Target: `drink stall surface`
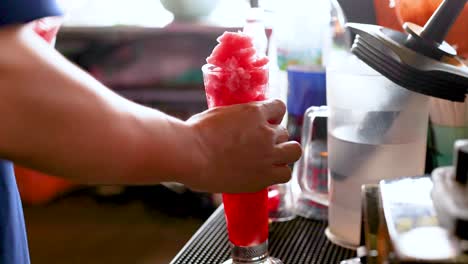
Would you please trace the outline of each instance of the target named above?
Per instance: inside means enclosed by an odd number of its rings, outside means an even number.
[[[333,244],[325,237],[324,233],[326,226],[326,222],[307,219],[301,217],[297,217],[293,220],[285,222],[274,222],[270,224],[269,243],[270,254],[280,259],[285,263],[340,263],[341,260],[353,258],[356,255],[354,251],[337,246]],[[221,263],[230,257],[230,251],[223,209],[222,205],[215,212],[194,235],[181,250],[177,256],[172,260],[171,264],[176,264],[197,263],[201,264],[210,263]]]

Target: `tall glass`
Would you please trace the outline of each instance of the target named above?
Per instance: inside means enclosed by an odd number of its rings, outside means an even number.
[[[231,263],[274,264],[281,264],[282,262],[275,258],[269,257],[268,248],[268,192],[266,188],[258,192],[252,193],[230,194],[222,193],[228,235],[231,245],[231,258],[224,264]],[[265,100],[266,98],[267,82],[260,82],[261,84],[251,87],[242,87],[242,89],[233,90],[225,87],[229,85],[226,77],[230,76],[229,72],[223,69],[217,68],[212,65],[207,64],[202,67],[206,95],[209,108]],[[266,76],[268,79],[268,67],[244,71],[244,74],[251,76]],[[239,74],[238,72],[232,75]]]

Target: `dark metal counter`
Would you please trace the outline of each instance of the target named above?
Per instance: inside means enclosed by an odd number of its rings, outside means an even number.
[[[326,222],[310,220],[300,217],[296,217],[295,219],[287,222],[273,223],[270,226],[269,241],[269,247],[271,255],[280,259],[286,264],[333,264],[340,263],[341,260],[351,258],[355,256],[354,251],[339,247],[328,241],[324,234],[326,226]],[[230,251],[225,222],[223,207],[221,205],[200,228],[182,249],[172,261],[171,264],[219,264],[228,259]]]

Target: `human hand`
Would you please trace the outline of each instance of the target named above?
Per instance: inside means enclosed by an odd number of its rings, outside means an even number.
[[[232,193],[257,191],[274,184],[288,182],[291,176],[291,171],[287,164],[294,162],[301,157],[301,148],[298,142],[288,140],[289,136],[287,130],[279,125],[286,111],[285,104],[278,100],[270,100],[259,102],[212,108],[189,119],[186,123],[194,130],[204,160],[199,177],[191,179],[185,179],[185,184],[191,188],[212,192],[223,192]]]

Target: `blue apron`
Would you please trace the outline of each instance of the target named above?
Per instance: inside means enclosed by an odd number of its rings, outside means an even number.
[[[21,202],[16,183],[12,163],[4,160],[0,160],[0,264],[30,264],[26,232]],[[25,23],[33,20],[50,16],[58,16],[62,14],[55,0],[0,0],[0,27],[8,25]],[[0,52],[11,52],[2,50],[0,45]]]

